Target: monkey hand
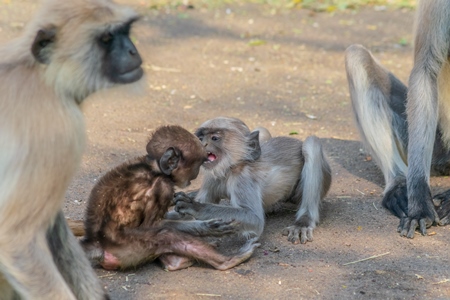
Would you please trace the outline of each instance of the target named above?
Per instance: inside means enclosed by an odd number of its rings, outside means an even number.
[[[178,201],[190,202],[188,203],[190,203],[194,201],[194,197],[192,197],[184,192],[181,191],[174,194],[173,203],[175,206]]]
[[[176,201],[176,204],[174,210],[180,214],[185,215],[190,215],[194,217],[195,217],[199,214],[198,213],[204,205],[204,204],[197,202],[196,202],[189,198],[188,197],[186,202],[185,199],[180,199]]]
[[[208,235],[213,236],[222,236],[226,234],[231,234],[236,232],[237,231],[237,227],[239,223],[234,221],[234,219],[227,221],[222,221],[222,219],[213,219],[209,220],[203,222],[207,228]]]
[[[439,218],[435,209],[433,203],[431,196],[431,192],[427,184],[421,188],[416,187],[414,191],[415,193],[409,196],[408,201],[408,217],[400,219],[399,231],[401,236],[405,236],[409,238],[414,238],[415,231],[418,227],[421,235],[426,235],[428,226],[429,227],[432,225],[439,222]]]
[[[433,197],[433,202],[435,206],[437,214],[438,214],[439,218],[439,222],[438,224],[442,226],[445,225],[450,224],[450,190],[445,191],[445,192],[438,194]]]

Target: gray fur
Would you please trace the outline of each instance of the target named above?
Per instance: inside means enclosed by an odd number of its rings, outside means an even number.
[[[433,168],[445,174],[449,172],[450,110],[450,89],[449,84],[450,70],[448,57],[450,41],[450,2],[443,0],[421,1],[417,10],[415,44],[414,66],[409,78],[409,85],[408,89],[396,78],[379,64],[367,50],[358,45],[350,46],[346,52],[346,65],[350,91],[356,122],[364,144],[372,154],[385,177],[386,187],[384,192],[383,205],[400,219],[398,230],[402,236],[413,238],[415,229],[419,228],[422,234],[426,235],[426,227],[439,220],[431,199],[431,193],[429,185],[430,172]]]
[[[197,133],[208,150],[210,141],[202,136],[202,132],[209,132],[216,128],[221,128],[225,134],[221,137],[223,141],[218,148],[224,152],[220,162],[210,169],[205,166],[204,179],[202,185],[195,198],[196,202],[190,202],[185,198],[181,197],[176,206],[178,212],[191,215],[197,219],[204,220],[214,217],[219,217],[223,219],[234,219],[241,224],[241,233],[248,237],[259,237],[263,232],[265,220],[265,211],[269,211],[278,201],[291,201],[299,204],[299,208],[294,225],[288,228],[289,240],[296,243],[300,241],[299,232],[308,228],[312,232],[319,220],[319,207],[321,201],[328,191],[331,181],[331,172],[322,150],[319,140],[314,137],[308,138],[304,144],[297,139],[286,137],[279,137],[271,138],[261,144],[261,156],[255,160],[248,160],[250,148],[246,147],[247,138],[250,134],[248,128],[239,120],[228,118],[218,118],[206,122],[198,129]],[[225,198],[230,199],[231,205],[216,205],[220,200]],[[301,238],[302,244],[308,240],[306,236]]]

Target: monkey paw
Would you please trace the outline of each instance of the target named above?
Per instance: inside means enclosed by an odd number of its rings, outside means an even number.
[[[383,206],[396,216],[401,219],[407,217],[408,207],[408,203],[406,183],[406,178],[402,176],[399,176],[394,179],[394,181],[387,184],[391,187],[386,191],[385,191],[382,203]]]
[[[196,217],[197,212],[200,210],[202,204],[194,201],[186,201],[179,199],[181,200],[176,201],[175,207],[174,210],[180,214],[185,215],[190,215],[194,217]]]
[[[405,236],[408,238],[414,238],[415,231],[418,227],[421,235],[426,235],[428,227],[432,226],[434,222],[439,223],[439,218],[437,213],[434,207],[429,188],[416,188],[414,195],[410,196],[408,200],[408,216],[400,219],[400,223],[398,229],[401,236]]]
[[[439,222],[438,224],[443,226],[444,225],[450,224],[450,190],[449,190],[445,192],[434,196],[433,198],[433,202],[436,208],[436,211],[439,217]]]
[[[227,221],[222,221],[222,219],[212,219],[210,220],[204,221],[205,226],[207,227],[208,235],[215,236],[221,236],[227,234],[231,234],[236,232],[238,223],[233,220]]]
[[[284,236],[288,236],[288,241],[293,242],[291,243],[296,244],[300,243],[304,244],[309,241],[309,242],[313,241],[313,233],[314,227],[310,226],[291,225],[293,226],[286,227],[283,231],[282,233]]]
[[[192,203],[194,200],[194,198],[189,196],[189,195],[184,192],[178,192],[174,194],[173,203],[175,206],[178,201],[182,201]]]

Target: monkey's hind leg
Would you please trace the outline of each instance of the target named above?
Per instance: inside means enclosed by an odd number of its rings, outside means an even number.
[[[70,230],[62,212],[60,211],[57,216],[53,226],[48,229],[47,234],[47,240],[55,262],[61,274],[69,285],[78,300],[101,299],[109,299],[105,293],[96,274],[91,267],[91,265],[86,257],[84,252],[79,243]]]
[[[407,122],[405,114],[407,90],[406,86],[391,73],[379,64],[369,51],[360,45],[352,45],[346,51],[346,69],[355,120],[364,146],[371,154],[384,176],[386,186],[384,192],[382,204],[401,220],[405,220],[407,213],[406,177],[407,167],[405,162],[408,137]]]
[[[112,254],[119,260],[121,269],[131,266],[135,266],[145,261],[148,261],[165,254],[173,254],[194,259],[208,264],[219,270],[226,270],[239,264],[250,258],[254,251],[254,249],[260,245],[255,239],[248,241],[239,251],[236,255],[228,256],[220,254],[215,248],[202,240],[188,234],[183,233],[171,228],[166,228],[156,231],[150,231],[143,229],[138,229],[127,231],[128,241],[120,249],[116,249]]]
[[[295,244],[302,243],[313,240],[313,230],[319,222],[319,212],[321,201],[325,196],[329,189],[331,184],[331,169],[324,155],[321,144],[318,138],[314,136],[310,136],[303,142],[302,151],[305,161],[301,176],[300,183],[297,187],[292,198],[293,201],[300,201],[300,205],[296,215],[296,220],[294,225],[287,227],[283,232],[284,235],[288,235],[288,240]]]

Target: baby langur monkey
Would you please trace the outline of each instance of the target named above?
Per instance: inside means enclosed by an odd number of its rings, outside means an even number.
[[[249,237],[259,237],[263,231],[265,220],[264,216],[278,201],[288,201],[296,203],[299,207],[294,224],[286,228],[285,234],[292,243],[305,243],[313,240],[313,231],[319,221],[319,206],[329,189],[331,182],[331,170],[322,150],[322,147],[317,137],[308,137],[303,143],[299,140],[287,137],[278,137],[272,138],[267,130],[263,128],[264,138],[259,138],[259,130],[251,131],[240,119],[220,117],[204,122],[195,133],[202,143],[208,154],[208,161],[203,164],[205,175],[200,190],[191,194],[178,193],[175,200],[176,204],[175,210],[182,215],[189,215],[198,220],[206,220],[214,217],[233,218],[240,223],[240,232]],[[230,199],[231,205],[218,205],[219,201],[225,198]]]
[[[81,240],[81,244],[93,264],[99,263],[104,269],[112,269],[133,267],[143,263],[152,261],[162,255],[167,254],[162,260],[167,270],[176,270],[192,265],[191,258],[205,262],[220,270],[225,270],[233,267],[249,258],[258,244],[253,241],[248,242],[237,255],[229,257],[219,253],[210,245],[195,236],[218,236],[234,232],[235,224],[231,221],[223,221],[216,219],[186,221],[162,220],[173,200],[174,186],[185,187],[198,175],[200,167],[207,159],[207,153],[196,136],[179,126],[163,126],[155,131],[147,145],[147,155],[121,165],[105,174],[92,190],[87,207],[85,222],[85,237]]]

